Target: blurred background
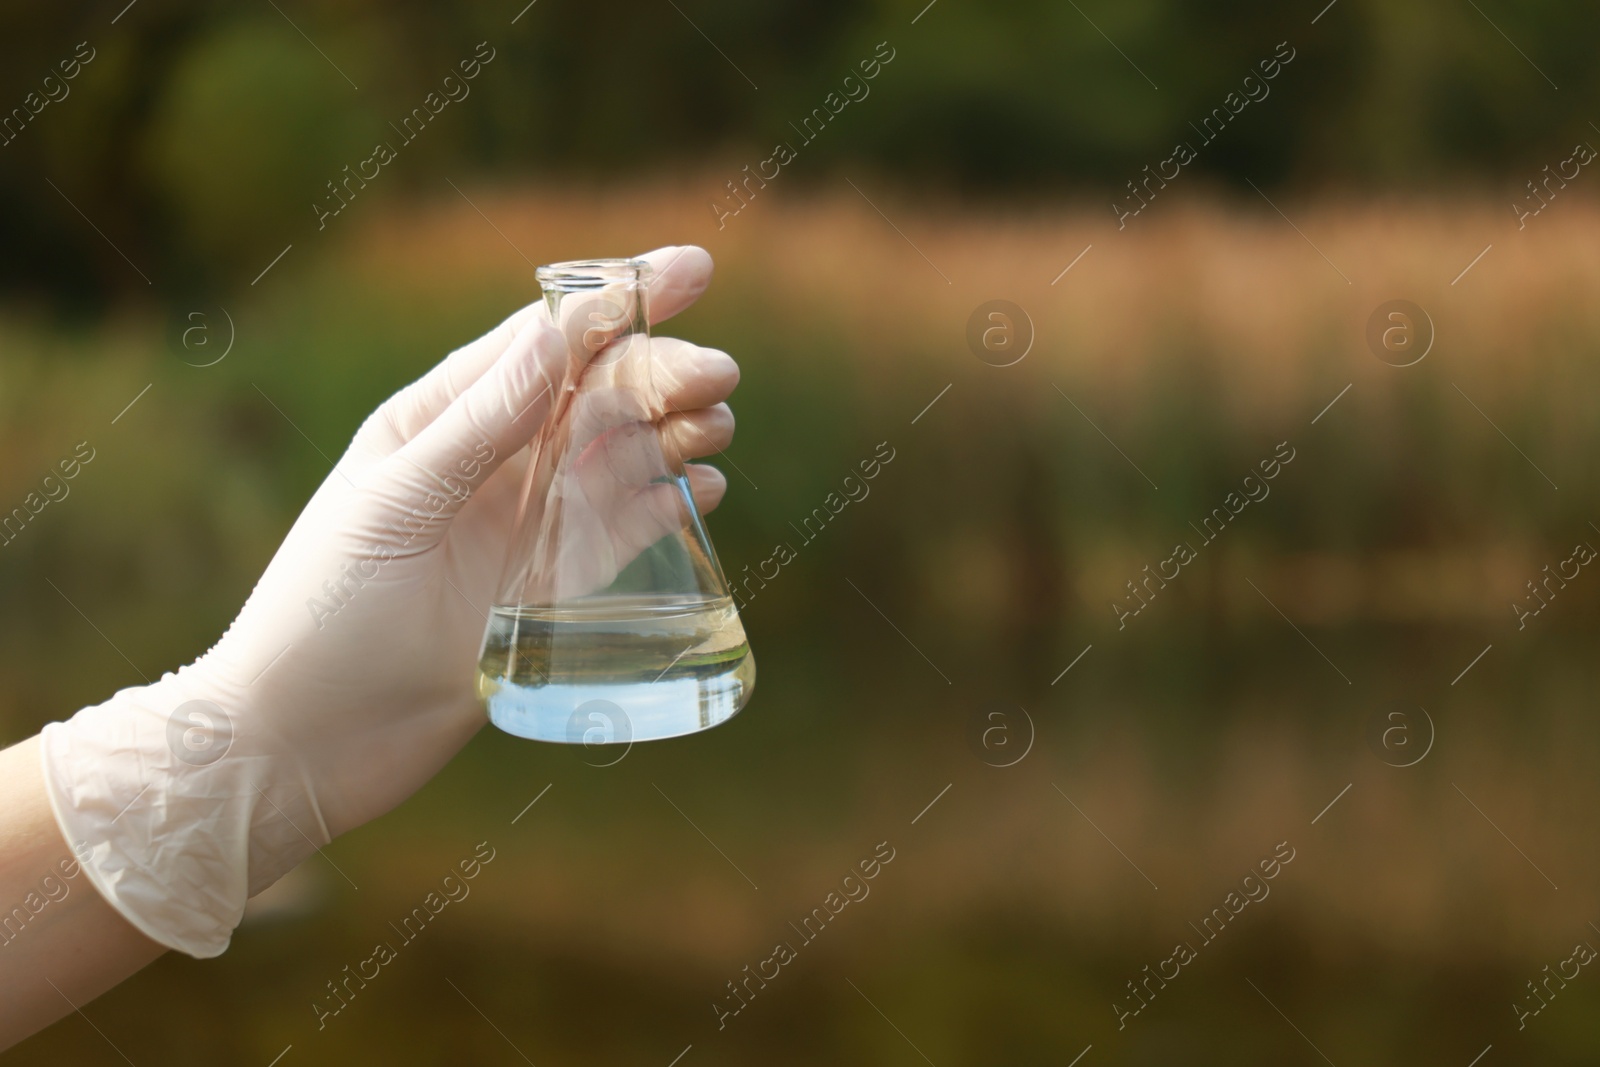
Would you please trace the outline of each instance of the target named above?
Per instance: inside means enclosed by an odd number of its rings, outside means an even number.
[[[1600,537],[1593,456],[1600,444],[1600,205],[1595,196],[1595,12],[1556,2],[1067,3],[788,3],[239,5],[113,1],[0,12],[0,509],[23,505],[64,458],[94,457],[0,547],[4,741],[200,655],[222,632],[334,456],[377,402],[536,295],[533,264],[698,242],[718,260],[716,284],[667,331],[730,350],[743,364],[727,499],[708,524],[730,576],[790,543],[798,555],[744,610],[761,679],[741,717],[703,736],[635,747],[619,762],[486,732],[398,812],[340,840],[261,899],[221,960],[166,959],[3,1057],[4,1063],[242,1063],[1035,1064],[1596,1062],[1600,976],[1529,989],[1600,933],[1596,698],[1600,579],[1569,560]],[[482,841],[496,858],[396,961],[319,1028],[315,1003]],[[884,841],[895,855],[859,900],[719,1029],[737,982]],[[886,441],[895,459],[809,544],[793,529]],[[1294,857],[1213,943],[1196,929],[1275,848]],[[1130,590],[1181,543],[1196,551],[1177,579]],[[1186,941],[1198,954],[1167,985],[1141,983]],[[1245,477],[1292,455],[1242,511]],[[1214,539],[1200,526],[1216,507],[1239,512]]]

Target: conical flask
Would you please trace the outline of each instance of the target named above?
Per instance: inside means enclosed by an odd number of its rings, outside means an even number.
[[[536,272],[551,318],[567,340],[566,364],[547,420],[531,444],[529,468],[480,658],[477,687],[491,722],[518,737],[591,746],[672,737],[713,727],[738,713],[753,690],[755,667],[742,624],[684,473],[683,461],[658,428],[665,411],[648,336],[649,264],[641,260],[600,260],[545,265]]]

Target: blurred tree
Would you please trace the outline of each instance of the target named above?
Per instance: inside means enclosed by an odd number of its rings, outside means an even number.
[[[329,67],[287,24],[243,20],[219,26],[196,40],[166,80],[142,146],[142,174],[177,228],[177,250],[236,276],[264,264],[276,237],[314,217],[309,204],[325,196],[325,183],[368,154],[371,137],[352,97]]]

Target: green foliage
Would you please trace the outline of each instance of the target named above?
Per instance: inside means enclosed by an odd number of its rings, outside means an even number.
[[[1051,190],[1096,200],[1113,196],[1146,164],[1156,162],[1283,40],[1298,54],[1263,102],[1202,153],[1193,170],[1221,182],[1406,185],[1498,179],[1547,162],[1591,130],[1563,105],[1592,96],[1600,75],[1584,50],[1597,16],[1554,0],[1442,8],[1415,0],[1282,6],[1247,0],[1199,8],[1172,0],[981,5],[915,0],[754,5],[708,0],[598,12],[584,5],[534,4],[512,26],[508,5],[389,6],[361,1],[324,9],[289,4],[278,12],[185,0],[162,7],[135,6],[114,26],[71,5],[0,12],[0,108],[11,108],[84,36],[101,54],[65,99],[0,151],[0,194],[19,208],[0,222],[0,239],[21,254],[0,267],[0,286],[84,298],[151,289],[46,183],[51,178],[165,292],[252,276],[345,163],[354,163],[482,40],[499,52],[495,64],[384,180],[386,190],[483,168],[517,174],[645,175],[702,165],[709,154],[765,155],[877,45],[888,40],[897,56],[858,103],[808,149],[802,171],[816,181],[834,167],[870,165],[920,185]]]
[[[196,41],[162,87],[143,147],[147,179],[181,229],[181,241],[196,255],[210,263],[235,264],[248,261],[290,225],[307,217],[305,201],[321,192],[323,183],[336,174],[364,131],[341,80],[287,25],[256,22],[227,23]]]

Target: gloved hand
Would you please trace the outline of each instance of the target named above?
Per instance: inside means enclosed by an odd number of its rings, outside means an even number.
[[[478,650],[528,459],[525,446],[543,424],[570,354],[540,303],[529,305],[383,404],[358,430],[350,447],[309,502],[222,640],[196,662],[148,686],[130,688],[43,731],[41,748],[48,795],[66,841],[86,846],[81,866],[106,899],[148,938],[200,958],[221,954],[251,897],[338,835],[392,809],[433,776],[487,722],[472,685]],[[670,339],[653,339],[651,355],[665,388],[659,428],[669,454],[704,456],[730,444],[734,422],[725,401],[739,379],[736,363],[724,353]],[[693,246],[652,252],[651,319],[665,319],[692,303],[710,282],[711,257]],[[686,466],[696,504],[703,513],[719,503],[727,483],[713,467]]]

